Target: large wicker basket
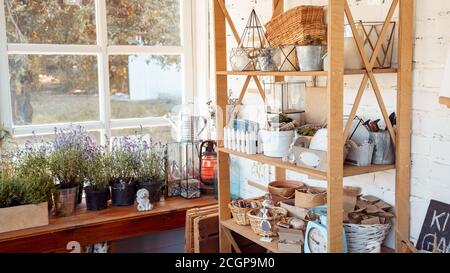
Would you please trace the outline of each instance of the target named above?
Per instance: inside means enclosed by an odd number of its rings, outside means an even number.
[[[345,233],[347,240],[348,253],[372,253],[383,243],[391,228],[391,224],[366,225],[348,224],[344,224]]]
[[[247,213],[256,208],[241,208],[233,206],[231,205],[233,204],[229,203],[228,206],[237,225],[246,226],[250,225],[250,222],[247,216]],[[261,201],[260,203],[261,198],[257,198],[253,199],[249,199],[243,200],[247,202],[252,202],[252,201],[257,203],[259,208],[261,205]]]
[[[255,209],[251,210],[247,213],[247,216],[250,222],[251,227],[254,233],[260,236],[275,237],[278,235],[277,230],[277,223],[287,217],[287,213],[288,213],[286,209],[279,207],[273,207],[269,208],[269,210],[272,214],[276,215],[268,218],[268,222],[269,220],[271,224],[271,230],[266,232],[261,229],[261,223],[263,219],[261,217],[254,215],[257,213],[259,209]]]
[[[266,25],[266,37],[271,47],[277,47],[279,46],[296,44],[301,45],[306,45],[317,40],[326,41],[327,35],[326,26],[324,23],[324,7],[320,6],[299,6],[277,16],[268,23]]]

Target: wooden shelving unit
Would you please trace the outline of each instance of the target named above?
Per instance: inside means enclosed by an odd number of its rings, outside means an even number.
[[[216,75],[244,76],[271,76],[275,77],[298,76],[315,76],[328,77],[328,71],[320,71],[304,72],[300,71],[292,72],[273,72],[251,71],[246,71],[242,72],[236,71],[216,71]],[[373,72],[375,74],[392,74],[397,73],[397,69],[393,68],[389,68],[385,69],[374,69]],[[364,75],[366,72],[366,70],[351,69],[353,70],[345,70],[345,75]]]
[[[312,178],[326,180],[327,178],[327,173],[317,170],[309,168],[300,167],[296,165],[287,162],[283,162],[282,159],[268,157],[261,154],[254,155],[250,155],[242,153],[228,149],[222,148],[218,148],[219,152],[225,153],[270,165],[286,170],[302,173],[311,177]],[[375,165],[364,167],[359,167],[355,166],[345,165],[344,168],[344,177],[348,177],[371,173],[384,171],[391,170],[395,169],[395,165]]]
[[[313,178],[320,179],[327,183],[328,221],[328,253],[342,253],[343,195],[343,178],[358,175],[396,169],[396,225],[394,229],[396,233],[396,251],[400,251],[402,240],[408,240],[410,235],[409,201],[410,191],[410,175],[411,161],[410,157],[411,135],[412,73],[413,36],[413,0],[393,0],[380,33],[380,38],[375,46],[373,56],[367,58],[361,37],[354,37],[365,68],[360,70],[344,70],[344,19],[346,15],[353,32],[357,33],[355,22],[347,0],[328,0],[328,21],[333,23],[328,24],[328,47],[329,71],[299,72],[240,72],[228,71],[227,58],[227,22],[239,45],[240,38],[226,7],[225,0],[214,0],[216,94],[217,104],[221,109],[225,109],[228,101],[228,76],[246,76],[246,80],[238,100],[241,103],[247,91],[249,83],[253,79],[262,98],[266,99],[258,76],[271,76],[276,81],[282,81],[287,76],[328,77],[328,98],[326,102],[328,107],[328,168],[326,172],[300,167],[261,155],[248,155],[222,148],[219,148],[218,156],[219,164],[218,172],[219,184],[219,216],[221,221],[220,246],[221,252],[230,252],[233,240],[229,235],[230,230],[238,233],[273,252],[277,252],[276,241],[270,244],[262,243],[249,227],[240,227],[233,223],[228,205],[230,201],[230,155],[246,158],[276,167],[276,178],[280,180],[285,179],[287,170],[303,173]],[[344,166],[342,154],[344,144],[351,128],[351,122],[343,128],[344,115],[343,111],[344,75],[364,75],[348,121],[354,119],[369,81],[375,94],[389,132],[396,147],[396,165],[360,167]],[[387,32],[389,23],[398,7],[399,11],[399,26],[398,47],[399,60],[397,69],[375,69],[376,58],[383,45],[383,40]],[[397,103],[397,130],[395,131],[390,121],[375,74],[396,73],[398,82]],[[226,123],[226,115],[220,115],[217,124],[217,135],[219,146],[223,147],[223,127]],[[284,11],[284,0],[273,0],[273,15],[277,16]],[[383,252],[393,252],[385,248]]]

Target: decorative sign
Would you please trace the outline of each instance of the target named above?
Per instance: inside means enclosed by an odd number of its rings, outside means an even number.
[[[438,201],[432,200],[428,209],[424,223],[416,247],[419,250],[429,251],[432,252],[434,248],[435,242],[438,249],[445,253],[450,253],[450,205]]]
[[[439,100],[439,103],[445,105],[450,108],[450,51],[449,51],[447,59],[447,61],[445,69],[442,83],[441,88]]]

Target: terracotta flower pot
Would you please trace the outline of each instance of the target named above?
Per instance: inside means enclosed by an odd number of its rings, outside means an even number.
[[[288,181],[276,181],[269,183],[268,190],[269,188],[269,192],[272,196],[273,201],[276,203],[287,200],[295,198],[295,192],[297,189],[301,189],[305,187],[305,184],[295,181],[290,181],[286,180]]]

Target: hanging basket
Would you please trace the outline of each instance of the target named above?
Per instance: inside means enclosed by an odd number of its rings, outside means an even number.
[[[276,47],[284,45],[291,45],[295,44],[300,45],[306,45],[311,43],[311,39],[313,41],[319,40],[322,41],[326,41],[327,35],[326,26],[324,23],[324,7],[320,6],[299,6],[288,11],[274,18],[268,23],[265,25],[266,29],[266,37],[269,43],[270,47]]]
[[[345,234],[347,239],[348,251],[350,253],[374,253],[381,244],[383,243],[391,228],[391,224],[366,225],[348,224],[344,224]]]

